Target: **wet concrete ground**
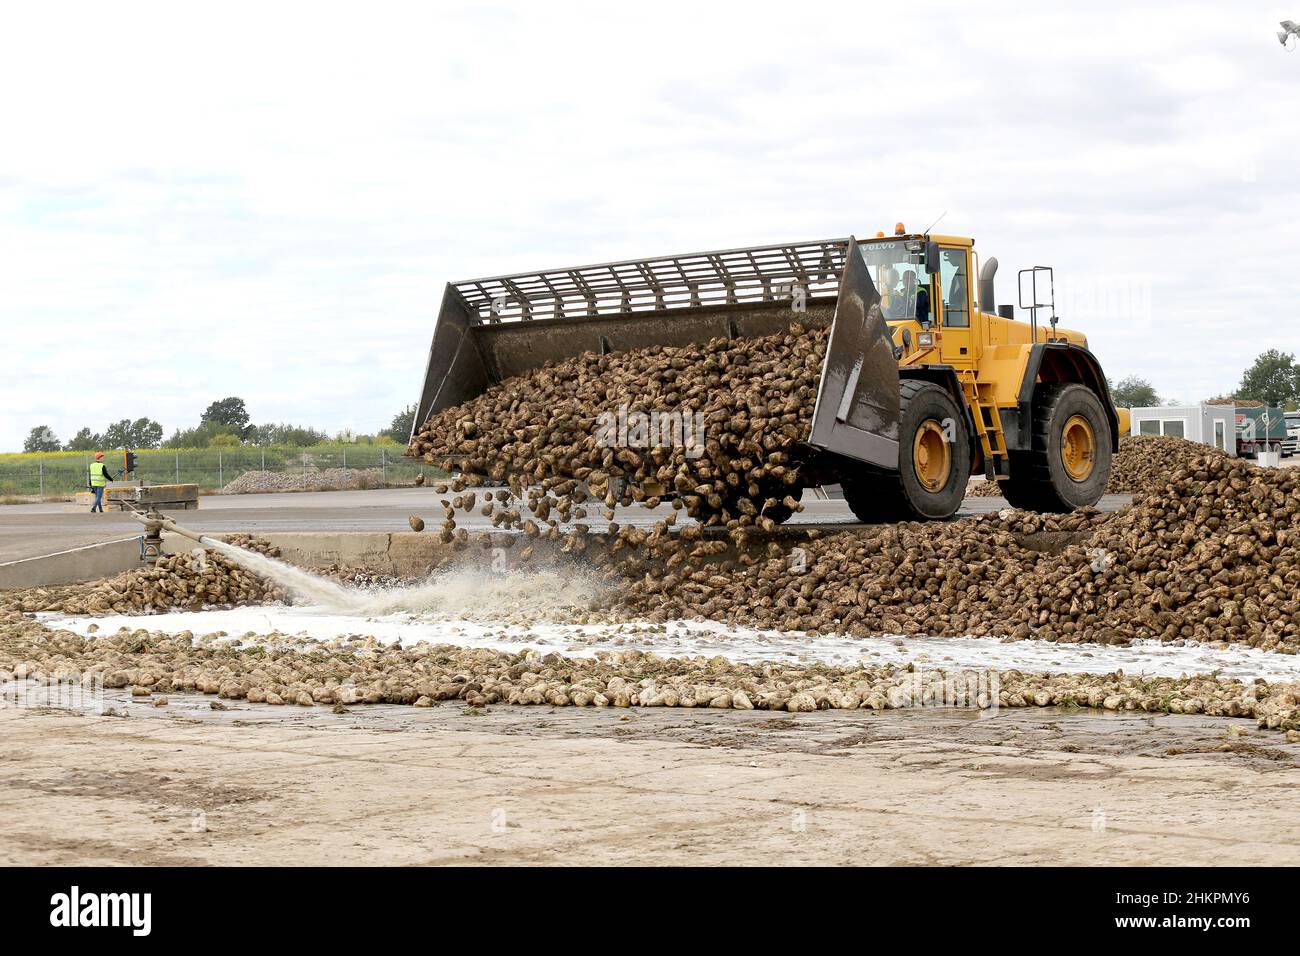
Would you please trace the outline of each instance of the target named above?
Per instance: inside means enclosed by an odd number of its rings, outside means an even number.
[[[426,708],[392,705],[353,705],[340,715],[327,706],[268,705],[193,693],[133,697],[123,690],[104,690],[102,701],[93,706],[53,708],[130,719],[182,719],[221,727],[309,727],[330,733],[341,728],[409,734],[452,734],[485,729],[508,735],[563,737],[613,736],[625,740],[669,740],[700,747],[723,747],[774,753],[794,752],[842,755],[871,742],[941,739],[958,744],[1093,755],[1169,757],[1195,753],[1226,754],[1258,770],[1300,768],[1300,743],[1287,743],[1283,734],[1258,729],[1253,719],[1102,711],[1085,708],[1003,708],[995,711],[942,707],[919,707],[885,711],[826,711],[811,713],[661,708],[600,708],[491,706],[475,710],[458,701],[443,701]],[[33,685],[22,693],[25,703],[39,705],[49,700]],[[0,700],[11,704],[17,699],[16,684],[0,685]],[[159,696],[167,700],[165,708],[154,705]]]
[[[1251,721],[1042,709],[1001,711],[991,718],[949,709],[808,713],[493,707],[480,712],[451,701],[431,708],[359,707],[338,715],[325,708],[273,707],[192,695],[170,695],[166,708],[109,691],[110,717],[0,704],[0,806],[0,864],[546,864],[631,863],[703,865],[746,864],[1249,865],[1294,863],[1300,848],[1294,793],[1300,778],[1300,746],[1255,730]]]

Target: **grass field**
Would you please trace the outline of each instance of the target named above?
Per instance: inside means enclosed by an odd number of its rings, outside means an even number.
[[[138,450],[134,477],[157,483],[174,482],[195,483],[206,489],[219,489],[246,471],[255,470],[309,474],[330,469],[379,469],[383,484],[401,485],[413,482],[417,473],[435,474],[435,469],[402,457],[403,445],[328,445],[302,448],[292,447]],[[69,495],[85,489],[93,453],[86,452],[0,453],[0,499],[27,496]],[[111,473],[121,478],[123,468],[122,451],[108,451],[104,460]]]

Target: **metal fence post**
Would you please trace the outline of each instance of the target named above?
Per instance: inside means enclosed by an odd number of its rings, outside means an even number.
[[[224,487],[223,466],[223,458],[222,453],[219,449],[218,456],[218,487]]]
[[[305,488],[305,485],[307,473],[307,453],[304,451],[302,454],[302,475]]]
[[[177,484],[180,484],[181,477],[180,476],[180,454],[178,449],[175,453],[175,480]]]
[[[381,448],[381,481],[386,488],[387,483],[386,470],[386,448]]]
[[[261,454],[261,471],[264,472],[266,471],[265,455],[265,451],[266,450],[262,449]]]
[[[42,498],[44,496],[43,463],[43,459],[38,459],[39,494]]]
[[[347,469],[347,462],[346,447],[342,451],[342,467],[345,472]]]

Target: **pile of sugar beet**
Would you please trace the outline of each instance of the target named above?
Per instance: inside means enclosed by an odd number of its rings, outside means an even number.
[[[44,626],[13,610],[0,610],[0,685],[17,680],[53,685],[93,681],[159,707],[168,706],[167,694],[194,692],[270,705],[330,706],[343,713],[352,705],[386,703],[421,707],[454,700],[473,708],[494,704],[594,707],[654,706],[799,712],[832,709],[884,710],[922,706],[1010,707],[1085,706],[1112,710],[1254,718],[1260,728],[1285,731],[1289,741],[1300,739],[1300,685],[1224,679],[1209,676],[1151,678],[1124,674],[1059,674],[916,669],[912,666],[734,662],[719,657],[665,658],[648,651],[600,651],[592,658],[571,658],[530,649],[511,651],[443,645],[386,646],[374,638],[338,638],[321,645],[278,633],[225,641],[213,635],[164,634],[141,629],[81,635]]]
[[[91,585],[68,585],[34,588],[8,594],[2,602],[22,612],[55,610],[75,614],[138,614],[177,609],[199,610],[208,607],[258,604],[287,600],[288,596],[284,590],[255,573],[239,567],[223,555],[209,551],[195,551],[167,555],[152,566],[127,571]],[[279,550],[253,536],[237,534],[225,537],[228,543],[275,558],[280,556]]]
[[[455,526],[456,511],[478,509],[501,528],[522,528],[525,540],[555,538],[608,572],[618,584],[615,611],[656,619],[701,617],[766,628],[854,634],[973,634],[1121,644],[1137,638],[1239,643],[1291,653],[1300,645],[1300,472],[1260,469],[1203,446],[1173,438],[1132,439],[1117,454],[1112,490],[1136,493],[1133,507],[1112,515],[1086,509],[1064,517],[1013,511],[943,523],[907,523],[821,536],[812,531],[771,541],[765,514],[780,506],[797,510],[797,443],[808,432],[826,334],[795,327],[781,335],[677,348],[648,348],[620,354],[587,354],[508,380],[462,406],[437,413],[419,430],[408,453],[453,471],[504,481],[511,487],[477,493],[458,481],[443,501],[443,540],[469,547],[470,533]],[[703,455],[691,459],[682,447],[606,448],[596,438],[599,414],[621,404],[644,412],[687,406],[700,412],[706,425]],[[645,491],[647,480],[680,492],[673,504],[701,522],[679,525],[675,514],[649,531],[613,523],[611,478],[626,482],[620,500],[659,501]],[[513,537],[480,532],[479,544],[510,546]]]
[[[1106,490],[1107,495],[1142,494],[1160,490],[1173,472],[1191,465],[1196,459],[1208,456],[1225,457],[1224,453],[1205,445],[1170,436],[1121,436],[1118,451],[1112,457],[1111,473]],[[995,497],[1001,494],[997,481],[972,479],[966,493],[968,497]]]

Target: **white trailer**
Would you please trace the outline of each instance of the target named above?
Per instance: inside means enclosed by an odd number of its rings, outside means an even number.
[[[1202,403],[1195,405],[1134,408],[1130,409],[1130,435],[1160,435],[1178,437],[1215,447],[1231,455],[1236,455],[1236,409],[1234,405],[1210,405]]]

